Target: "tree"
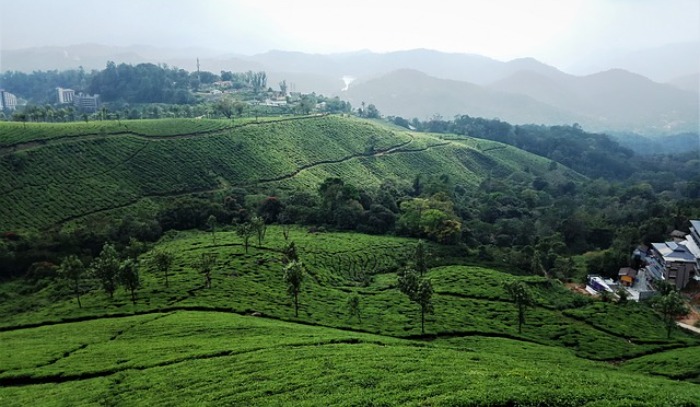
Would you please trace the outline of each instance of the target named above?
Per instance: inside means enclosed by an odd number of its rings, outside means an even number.
[[[652,305],[657,311],[661,313],[667,330],[667,338],[670,338],[673,327],[676,325],[675,318],[681,316],[687,315],[689,311],[680,295],[677,291],[673,290],[663,295],[658,296],[653,299]]]
[[[209,229],[212,234],[212,240],[213,244],[216,244],[216,232],[217,220],[215,216],[214,215],[210,215],[207,220],[207,225]]]
[[[292,240],[283,250],[284,259],[282,260],[283,264],[288,264],[295,261],[298,261],[299,259],[296,248],[295,244]]]
[[[79,308],[82,308],[80,297],[81,291],[81,281],[85,273],[85,267],[81,260],[76,255],[69,255],[63,259],[59,268],[58,271],[59,276],[68,281],[73,291],[76,296]]]
[[[281,80],[283,81],[279,82],[280,91],[282,94],[283,95],[287,95],[288,86],[286,80]]]
[[[119,262],[117,253],[113,245],[105,243],[99,256],[92,262],[92,269],[95,276],[100,282],[106,293],[112,298],[117,286],[117,275],[118,277],[120,263]]]
[[[522,334],[522,326],[525,322],[526,307],[533,305],[533,302],[531,296],[524,283],[516,280],[510,283],[506,283],[505,287],[511,299],[518,309],[518,332]]]
[[[198,262],[197,266],[200,272],[205,278],[205,288],[211,288],[211,272],[216,262],[217,257],[217,253],[202,253]]]
[[[347,305],[350,318],[357,317],[359,322],[362,323],[361,315],[360,298],[359,294],[354,294],[348,298]]]
[[[421,308],[421,330],[422,334],[425,334],[424,326],[425,324],[425,314],[434,312],[432,301],[433,290],[432,285],[430,279],[424,279],[419,282],[417,293],[416,291],[416,300],[413,302],[417,302]]]
[[[365,117],[370,118],[379,118],[380,114],[378,110],[374,104],[369,104],[367,107],[365,114]]]
[[[284,267],[284,280],[287,285],[287,290],[289,294],[293,299],[295,311],[295,317],[298,317],[298,297],[302,286],[304,270],[304,264],[300,261],[292,261]]]
[[[266,231],[266,224],[264,219],[260,217],[256,216],[251,219],[251,224],[252,228],[257,235],[258,242],[258,246],[262,246],[262,242],[264,239]]]
[[[168,277],[170,268],[173,262],[174,258],[173,254],[167,251],[159,250],[154,253],[153,258],[153,262],[157,270],[164,274],[165,280],[165,286],[169,287]]]
[[[249,240],[254,232],[254,228],[250,222],[244,222],[246,223],[239,224],[236,229],[236,233],[243,239],[244,243],[245,253],[248,254]]]
[[[140,286],[140,277],[138,267],[138,262],[132,258],[128,258],[120,264],[119,268],[118,277],[119,282],[130,292],[132,303],[136,305],[136,291]]]
[[[431,281],[428,279],[421,279],[416,271],[411,269],[404,269],[399,273],[398,280],[398,286],[400,291],[406,295],[407,295],[410,301],[418,304],[421,309],[421,334],[425,333],[424,327],[425,323],[425,314],[434,312],[432,301],[433,290]]]
[[[425,246],[423,241],[419,240],[416,246],[415,255],[415,263],[416,269],[419,273],[421,277],[427,272],[428,268],[426,259]]]

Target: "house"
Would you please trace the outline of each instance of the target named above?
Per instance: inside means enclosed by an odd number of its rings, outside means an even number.
[[[619,280],[621,284],[627,287],[631,287],[634,283],[637,276],[638,271],[632,268],[628,267],[624,267],[619,269],[618,276]]]

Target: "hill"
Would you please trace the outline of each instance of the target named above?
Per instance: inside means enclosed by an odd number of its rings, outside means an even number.
[[[68,288],[49,276],[35,282],[18,280],[0,284],[0,339],[4,345],[0,351],[0,399],[4,405],[49,405],[59,400],[73,404],[180,404],[355,405],[359,404],[504,405],[556,406],[567,405],[691,405],[700,395],[696,384],[675,382],[664,377],[677,366],[683,369],[682,379],[697,380],[700,370],[695,359],[674,360],[677,355],[697,350],[698,339],[679,331],[667,340],[661,319],[644,306],[635,304],[619,305],[587,300],[542,277],[521,277],[483,267],[436,264],[455,250],[449,246],[429,245],[429,277],[433,283],[435,314],[428,317],[426,337],[420,335],[418,308],[396,289],[395,269],[410,258],[415,240],[344,233],[313,233],[292,227],[287,241],[281,227],[270,227],[263,242],[245,252],[241,237],[230,231],[217,232],[215,242],[210,233],[193,231],[171,234],[140,257],[142,286],[133,305],[127,292],[118,290],[113,300],[96,290],[83,295],[83,308],[78,308]],[[308,271],[304,277],[299,314],[296,318],[280,274],[281,250],[293,240]],[[515,306],[509,302],[503,283],[522,280],[535,295],[536,306],[530,309],[522,334],[517,332]],[[155,250],[166,250],[176,255],[168,288],[150,261]],[[211,288],[205,288],[197,264],[203,253],[217,253]],[[370,278],[363,283],[354,280],[352,272],[369,257],[376,257],[379,267],[369,268]],[[360,296],[361,319],[349,314],[346,300],[356,294]],[[653,360],[666,360],[665,366],[654,365]],[[255,312],[263,317],[244,316]]]
[[[620,70],[613,70],[583,77],[578,77],[541,69],[537,71],[527,69],[518,71],[485,86],[433,77],[414,71],[397,71],[363,82],[354,83],[346,93],[346,97],[355,105],[361,102],[374,103],[384,114],[425,119],[437,114],[450,117],[460,114],[490,118],[497,117],[515,124],[567,124],[578,123],[588,130],[597,131],[625,130],[642,134],[662,134],[698,130],[698,95],[668,85],[655,83],[639,75]]]
[[[44,228],[88,215],[132,206],[141,202],[198,193],[226,192],[233,187],[264,188],[303,188],[315,190],[324,179],[334,176],[355,180],[358,186],[379,186],[383,180],[393,177],[409,180],[420,174],[445,174],[466,187],[474,187],[489,174],[500,171],[506,174],[528,172],[522,175],[529,179],[539,176],[581,179],[578,175],[564,168],[553,172],[547,170],[550,161],[495,142],[474,139],[446,140],[436,135],[415,133],[362,120],[337,116],[312,116],[299,118],[269,119],[261,121],[170,120],[75,123],[66,124],[0,123],[0,130],[6,135],[0,143],[0,222],[5,230]]]

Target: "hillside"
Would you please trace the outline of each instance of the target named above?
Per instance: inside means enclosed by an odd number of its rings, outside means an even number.
[[[388,178],[412,179],[418,174],[445,174],[466,187],[475,187],[490,173],[521,174],[530,180],[537,176],[578,180],[580,176],[564,168],[552,172],[547,170],[550,161],[495,142],[474,139],[446,140],[432,134],[414,133],[368,121],[338,116],[311,116],[281,120],[272,118],[261,121],[172,120],[75,123],[66,124],[0,123],[0,130],[5,136],[0,144],[0,222],[5,231],[48,227],[87,215],[131,206],[149,199],[160,199],[198,193],[214,193],[236,187],[261,188],[303,188],[315,190],[326,177],[336,176],[352,179],[360,186],[375,187]]]
[[[270,227],[263,242],[245,252],[241,238],[231,231],[209,233],[192,231],[171,234],[140,257],[142,286],[133,305],[127,292],[120,289],[112,300],[96,289],[83,295],[83,307],[79,309],[68,288],[49,277],[31,283],[18,280],[0,284],[0,341],[0,399],[3,405],[51,405],[58,400],[69,404],[152,405],[192,404],[337,405],[522,405],[527,406],[692,405],[700,396],[697,384],[700,368],[694,358],[678,360],[677,355],[696,352],[699,340],[679,331],[667,340],[661,320],[645,306],[602,303],[575,294],[542,277],[520,277],[483,267],[433,264],[437,259],[453,253],[453,247],[428,245],[432,267],[427,274],[435,286],[434,314],[427,317],[426,336],[420,336],[419,309],[397,290],[395,269],[409,258],[416,240],[345,233],[313,233],[294,227],[286,241],[280,227]],[[281,251],[289,241],[294,241],[307,268],[297,318],[280,275]],[[502,284],[515,280],[522,280],[535,295],[536,305],[530,310],[522,334],[517,332],[515,306],[509,301]],[[169,288],[150,262],[155,250],[167,250],[175,254]],[[203,253],[217,253],[211,288],[205,288],[197,264]],[[367,283],[355,281],[353,271],[373,256],[377,260]],[[347,301],[354,294],[360,295],[361,319],[348,314]],[[663,376],[688,380],[679,384]],[[682,375],[674,374],[675,366],[684,371]],[[665,360],[663,367],[652,360]]]

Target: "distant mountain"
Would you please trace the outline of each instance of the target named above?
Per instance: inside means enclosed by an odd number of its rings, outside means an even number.
[[[436,114],[449,118],[459,114],[489,118],[498,118],[515,123],[572,123],[578,120],[576,115],[538,101],[528,96],[511,94],[496,91],[466,82],[435,78],[415,70],[399,70],[378,78],[351,86],[348,91],[343,93],[343,97],[357,107],[363,102],[375,104],[384,115],[397,115],[409,118],[417,117],[423,119],[429,118]]]
[[[625,129],[643,134],[691,131],[696,131],[698,124],[698,96],[669,85],[656,83],[640,75],[618,69],[581,77],[566,75],[546,76],[527,71],[519,72],[488,87],[493,90],[529,96],[539,101],[587,117],[580,122],[593,130],[616,130]]]
[[[434,78],[416,71],[402,70],[350,87],[344,96],[356,106],[363,101],[375,104],[384,114],[423,118],[438,114],[448,117],[458,114],[491,118],[497,117],[515,123],[558,124],[570,124],[576,122],[591,130],[626,130],[644,134],[696,131],[698,124],[698,96],[668,85],[658,84],[638,75],[620,70],[613,70],[584,77],[577,77],[555,72],[549,76],[529,71],[521,71],[485,87],[463,82]]]
[[[666,82],[678,77],[698,72],[700,68],[700,41],[669,44],[663,46],[643,49],[632,52],[620,53],[612,53],[604,57],[596,59],[590,57],[571,67],[573,72],[596,72],[614,68],[619,68],[638,73],[658,82]]]
[[[223,70],[232,71],[265,70],[268,75],[268,86],[277,88],[279,81],[286,80],[291,90],[347,98],[357,107],[362,101],[373,103],[385,114],[424,118],[437,114],[449,117],[456,114],[466,114],[491,118],[498,117],[516,123],[570,124],[576,122],[593,131],[621,131],[643,134],[697,132],[698,124],[697,57],[700,53],[700,44],[691,43],[658,48],[618,57],[620,64],[639,68],[661,78],[680,71],[669,84],[658,83],[640,75],[620,69],[607,70],[586,76],[574,76],[531,58],[524,58],[503,62],[479,55],[451,53],[420,49],[383,53],[364,51],[327,55],[275,50],[251,56],[219,53],[208,49],[171,50],[140,46],[124,47],[109,47],[89,44],[67,47],[51,47],[4,51],[0,55],[0,71],[13,70],[25,71],[69,68],[102,69],[108,60],[133,64],[143,62],[163,63],[192,71],[196,69],[198,57],[202,70],[218,73]],[[346,86],[343,77],[353,77],[354,81],[347,92],[340,91]],[[664,65],[663,72],[651,69]]]

